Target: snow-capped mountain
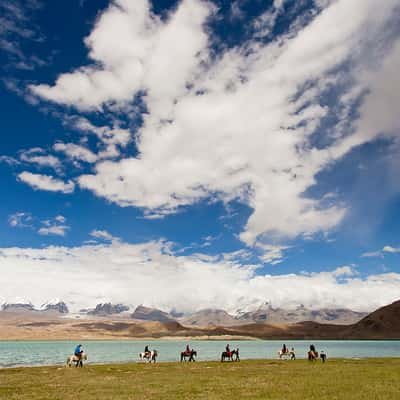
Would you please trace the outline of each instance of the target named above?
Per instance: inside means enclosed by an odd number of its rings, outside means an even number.
[[[91,310],[90,310],[86,313],[89,315],[104,316],[116,314],[120,314],[124,312],[129,311],[129,307],[125,305],[120,303],[118,304],[113,304],[109,302],[110,303],[101,303],[96,305],[95,309]]]
[[[9,312],[28,312],[37,313],[56,312],[62,314],[67,314],[69,311],[67,306],[64,302],[57,299],[53,299],[44,303],[39,307],[35,307],[35,305],[31,302],[22,298],[16,298],[8,301],[5,301],[1,304],[0,311]]]
[[[69,313],[69,310],[67,306],[64,302],[57,298],[55,298],[42,304],[38,310],[41,311],[47,312],[48,311],[52,311],[57,312],[61,314],[65,314]]]
[[[10,301],[4,301],[1,307],[1,311],[11,312],[16,311],[34,311],[34,307],[32,303],[22,298],[16,298]]]

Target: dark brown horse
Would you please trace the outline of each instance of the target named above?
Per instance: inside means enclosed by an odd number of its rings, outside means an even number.
[[[224,362],[225,360],[232,361],[240,361],[239,352],[239,348],[235,349],[237,350],[233,350],[229,352],[224,351],[221,355],[221,362]]]
[[[197,351],[196,351],[192,349],[188,353],[187,351],[181,352],[181,362],[184,361],[189,361],[187,362],[195,361],[195,357],[197,357]],[[188,360],[185,359],[188,358]]]
[[[308,360],[311,361],[316,361],[318,359],[318,355],[319,355],[317,351],[312,351],[311,349],[308,353]]]

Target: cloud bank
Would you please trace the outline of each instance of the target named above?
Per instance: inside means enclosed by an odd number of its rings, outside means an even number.
[[[144,304],[166,310],[176,309],[186,312],[207,308],[222,308],[232,312],[239,310],[252,310],[268,300],[275,307],[294,307],[300,304],[313,308],[332,307],[344,307],[367,312],[398,299],[400,274],[389,273],[360,278],[353,267],[345,266],[327,272],[280,275],[257,275],[255,266],[241,264],[232,257],[211,257],[207,255],[179,256],[173,253],[171,244],[162,241],[133,244],[114,241],[108,244],[87,245],[76,247],[49,246],[41,249],[27,248],[0,248],[0,272],[2,279],[2,300],[12,300],[16,294],[23,293],[24,297],[39,306],[49,299],[57,297],[67,302],[73,311],[107,301],[120,302],[133,306]]]

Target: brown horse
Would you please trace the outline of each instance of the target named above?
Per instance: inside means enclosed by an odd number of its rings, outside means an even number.
[[[311,351],[311,349],[308,353],[308,360],[311,361],[316,361],[318,358],[318,352],[316,351]]]
[[[195,361],[195,357],[197,357],[197,352],[193,349],[189,351],[191,352],[183,351],[185,352],[181,352],[181,362],[186,361],[190,362],[193,361],[193,362]],[[185,359],[188,358],[188,360]]]
[[[237,350],[233,350],[229,352],[224,351],[221,355],[221,362],[223,362],[227,359],[229,361],[240,361],[239,352],[239,348],[235,349]]]

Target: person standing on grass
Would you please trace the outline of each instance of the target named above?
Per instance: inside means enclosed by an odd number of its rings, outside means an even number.
[[[294,348],[292,346],[290,353],[289,352],[290,356],[291,361],[292,360],[296,360],[296,357]]]

